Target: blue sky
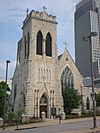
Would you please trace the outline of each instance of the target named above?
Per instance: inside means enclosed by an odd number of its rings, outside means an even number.
[[[8,77],[9,79],[12,78],[14,71],[16,62],[17,44],[18,40],[22,37],[22,32],[21,28],[23,23],[23,21],[26,15],[26,11],[28,7],[29,11],[34,10],[40,11],[44,10],[41,8],[45,5],[47,7],[47,11],[49,15],[50,14],[57,16],[58,25],[57,26],[57,38],[58,52],[59,54],[63,53],[65,46],[63,43],[66,41],[69,45],[67,47],[69,51],[73,58],[74,58],[75,53],[74,52],[74,44],[75,46],[74,39],[74,16],[75,8],[76,4],[81,0],[0,0],[0,79],[5,79],[5,69],[6,65],[5,61],[9,59],[11,63],[9,65]]]

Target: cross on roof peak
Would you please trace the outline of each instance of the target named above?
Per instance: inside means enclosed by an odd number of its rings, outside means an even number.
[[[67,44],[66,40],[63,44],[65,45],[65,49],[67,49],[68,42]]]
[[[46,12],[46,8],[47,9],[45,5],[43,7],[43,12]]]
[[[29,9],[27,8],[26,13],[28,16],[29,10]]]

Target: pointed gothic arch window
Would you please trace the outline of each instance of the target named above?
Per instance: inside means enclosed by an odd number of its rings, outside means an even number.
[[[45,50],[46,56],[52,56],[52,41],[51,34],[49,33],[47,33],[46,38],[46,45]]]
[[[74,88],[74,79],[71,69],[67,66],[63,71],[61,77],[61,82],[62,92],[62,96],[63,94],[63,93],[66,88],[70,89]]]
[[[41,31],[38,31],[37,36],[37,41],[36,45],[37,43],[36,48],[36,54],[41,55],[43,55],[43,45],[42,47],[43,37]]]
[[[48,100],[46,95],[44,94],[43,94],[40,100],[40,104],[48,104]]]
[[[30,46],[30,36],[29,31],[27,36],[28,44],[28,51],[27,49],[28,53],[27,51],[28,55],[27,55],[29,58]]]
[[[26,57],[26,53],[27,55],[26,48],[26,37],[25,35],[24,40],[25,50],[24,54],[25,52],[25,59]]]
[[[17,95],[17,84],[15,84],[14,87],[14,103]]]

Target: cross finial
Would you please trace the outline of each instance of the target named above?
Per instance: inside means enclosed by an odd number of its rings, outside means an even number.
[[[43,7],[43,12],[46,12],[46,8],[47,9],[45,5]]]
[[[29,9],[27,7],[26,13],[28,16]]]
[[[67,49],[68,42],[67,44],[66,40],[63,44],[65,45],[65,49]]]

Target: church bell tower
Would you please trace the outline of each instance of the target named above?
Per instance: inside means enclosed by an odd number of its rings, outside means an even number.
[[[22,89],[24,96],[24,104],[23,102],[24,110],[24,114],[40,118],[43,111],[46,113],[46,118],[50,118],[59,114],[59,111],[63,111],[63,102],[62,98],[61,89],[58,71],[58,62],[57,47],[56,43],[57,39],[57,25],[56,16],[49,15],[46,11],[46,7],[44,5],[43,10],[43,12],[40,12],[32,10],[28,15],[27,11],[27,15],[23,23],[23,27],[22,28],[23,32],[23,36],[21,41],[22,45],[21,46],[22,48],[20,62],[20,69],[22,84],[20,88],[24,88]]]

